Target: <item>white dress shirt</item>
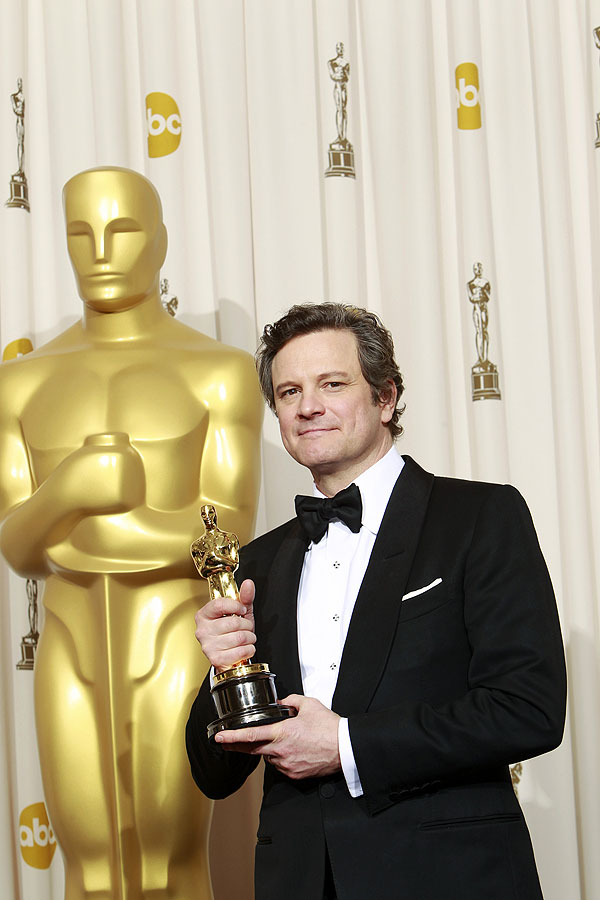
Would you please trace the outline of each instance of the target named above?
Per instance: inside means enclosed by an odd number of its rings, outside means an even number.
[[[336,520],[331,522],[325,535],[317,544],[311,542],[305,555],[299,588],[297,608],[298,646],[304,695],[318,699],[330,709],[336,685],[344,645],[355,603],[390,495],[404,462],[393,446],[385,456],[354,480],[360,491],[363,507],[361,527],[359,533],[353,533],[343,522]],[[351,745],[347,719],[340,719],[339,746],[342,768],[351,795],[355,797],[363,793]],[[324,497],[314,485],[313,492],[316,497]]]

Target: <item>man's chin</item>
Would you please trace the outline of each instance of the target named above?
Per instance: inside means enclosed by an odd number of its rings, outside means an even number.
[[[305,450],[294,456],[295,460],[301,465],[309,469],[313,474],[317,472],[323,474],[327,474],[336,468],[339,464],[338,455],[333,451],[326,452],[325,449],[313,448],[312,452]]]

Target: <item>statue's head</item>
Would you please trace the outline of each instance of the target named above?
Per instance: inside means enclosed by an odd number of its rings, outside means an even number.
[[[343,57],[344,51],[344,45],[341,41],[336,44],[336,52],[339,57]]]
[[[475,276],[477,277],[481,277],[483,272],[483,267],[481,262],[475,262],[473,266],[473,271]]]
[[[131,308],[158,291],[159,274],[166,255],[167,235],[162,219],[162,207],[158,193],[150,181],[140,174],[129,169],[108,167],[87,170],[76,175],[65,184],[63,194],[68,249],[78,285],[78,291],[86,305],[99,312],[115,312]]]
[[[202,519],[206,528],[211,529],[216,526],[216,513],[215,508],[211,505],[202,505],[200,511]]]

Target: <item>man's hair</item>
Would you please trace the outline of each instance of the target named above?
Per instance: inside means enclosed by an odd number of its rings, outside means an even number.
[[[275,412],[275,401],[272,378],[272,365],[274,357],[292,338],[302,335],[328,330],[347,330],[356,337],[359,362],[363,376],[371,388],[372,398],[375,405],[387,399],[390,394],[390,381],[396,386],[397,394],[396,408],[390,421],[387,425],[394,439],[404,431],[398,420],[404,411],[404,404],[398,406],[404,387],[402,377],[394,357],[393,337],[375,314],[349,304],[326,302],[294,305],[286,314],[273,324],[265,326],[255,358],[261,390],[270,408]]]

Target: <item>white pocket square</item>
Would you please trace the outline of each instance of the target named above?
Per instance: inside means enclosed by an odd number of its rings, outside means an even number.
[[[425,586],[410,592],[401,597],[402,602],[408,599],[412,598],[425,592],[433,588],[442,582],[442,578],[440,576],[429,584]]]

